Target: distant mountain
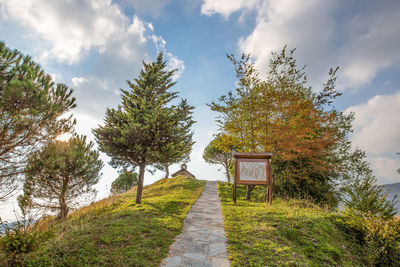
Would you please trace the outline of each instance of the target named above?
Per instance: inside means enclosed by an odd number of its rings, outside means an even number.
[[[392,184],[388,184],[382,185],[386,188],[389,189],[389,198],[392,199],[397,193],[399,201],[396,206],[397,210],[397,213],[400,214],[400,183],[394,183]]]

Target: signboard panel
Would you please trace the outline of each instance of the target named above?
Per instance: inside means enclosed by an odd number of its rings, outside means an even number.
[[[267,181],[267,162],[263,161],[259,162],[241,161],[239,163],[240,176],[240,180],[243,181]]]

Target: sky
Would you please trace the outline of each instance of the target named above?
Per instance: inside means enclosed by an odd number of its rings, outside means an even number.
[[[89,140],[95,140],[91,130],[101,125],[107,108],[115,108],[120,102],[120,88],[128,89],[126,81],[137,77],[142,67],[142,61],[154,61],[159,50],[165,54],[170,69],[179,69],[174,78],[178,84],[173,88],[195,108],[194,119],[198,122],[193,126],[195,144],[187,168],[199,179],[224,180],[224,173],[218,167],[204,163],[202,152],[218,130],[214,114],[206,104],[235,89],[235,79],[232,65],[226,58],[227,53],[239,56],[243,53],[249,53],[261,74],[265,73],[271,52],[280,52],[285,44],[290,49],[296,48],[295,56],[299,66],[305,65],[310,87],[316,92],[322,89],[322,84],[327,80],[329,69],[339,66],[337,89],[343,94],[334,104],[337,109],[346,113],[355,112],[354,132],[351,138],[354,146],[366,151],[367,157],[380,184],[400,182],[400,176],[396,171],[400,166],[400,130],[400,1],[348,0],[329,1],[318,0],[73,0],[0,0],[0,39],[9,47],[30,55],[59,83],[64,83],[74,90],[78,105],[72,112],[77,121],[76,132],[87,135]],[[102,154],[105,165],[102,177],[97,187],[97,199],[107,197],[113,180],[118,176],[117,171],[108,165],[109,158]],[[18,209],[14,198],[0,207],[0,218],[12,220],[14,209]],[[163,173],[158,171],[154,174],[146,173],[144,183],[148,185],[163,177]],[[180,169],[179,164],[171,167],[172,173]]]

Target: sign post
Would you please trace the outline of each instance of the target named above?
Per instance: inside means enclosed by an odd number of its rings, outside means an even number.
[[[272,172],[271,165],[272,153],[234,153],[235,163],[234,183],[233,190],[233,200],[236,205],[236,188],[238,184],[251,185],[266,185],[267,189],[266,200],[270,205],[272,202]]]

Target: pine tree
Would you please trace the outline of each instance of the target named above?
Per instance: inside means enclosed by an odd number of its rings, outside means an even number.
[[[141,203],[144,175],[146,167],[158,164],[165,164],[165,149],[175,151],[180,148],[192,147],[192,135],[189,130],[193,122],[191,118],[191,109],[184,100],[180,105],[172,105],[171,101],[177,98],[177,92],[169,92],[170,88],[175,85],[172,78],[176,70],[166,71],[166,65],[162,53],[158,53],[156,62],[148,63],[143,62],[143,69],[134,81],[127,81],[131,90],[122,90],[122,102],[117,109],[107,109],[103,125],[93,130],[95,136],[101,150],[112,158],[111,163],[114,167],[132,168],[139,167],[139,176],[136,203]],[[183,112],[182,106],[187,106]]]
[[[17,180],[21,177],[29,155],[59,135],[70,131],[75,123],[71,116],[60,118],[75,107],[75,99],[71,96],[73,91],[63,84],[54,84],[50,75],[46,74],[29,56],[25,56],[16,50],[11,50],[0,41],[0,201],[5,199],[13,193],[17,187]]]
[[[382,186],[377,184],[377,179],[372,175],[372,171],[366,176],[362,177],[358,177],[349,184],[344,188],[344,192],[345,196],[343,200],[343,204],[345,208],[349,210],[362,212],[364,214],[375,216],[380,216],[386,219],[391,219],[396,215],[397,211],[395,207],[397,202],[397,194],[393,199],[389,199],[388,195],[388,191]]]
[[[165,171],[165,178],[169,178],[169,167],[173,164],[181,162],[185,162],[189,161],[189,155],[192,149],[192,145],[195,143],[192,140],[193,133],[191,131],[191,127],[194,122],[192,118],[192,113],[193,107],[189,105],[185,99],[183,99],[176,108],[177,109],[176,113],[177,117],[174,121],[170,121],[173,123],[169,129],[170,132],[165,134],[169,136],[168,140],[162,148],[161,146],[157,162],[155,165],[155,167],[160,170]]]
[[[102,162],[99,158],[99,152],[93,150],[94,142],[86,143],[86,136],[75,136],[66,141],[54,141],[45,146],[39,151],[31,155],[25,171],[26,175],[24,186],[24,194],[19,197],[19,203],[22,209],[27,206],[35,208],[42,208],[59,211],[59,218],[65,219],[68,214],[70,207],[74,205],[76,200],[81,201],[86,196],[90,196],[96,192],[93,186],[97,184],[101,175],[100,172],[103,166]]]

